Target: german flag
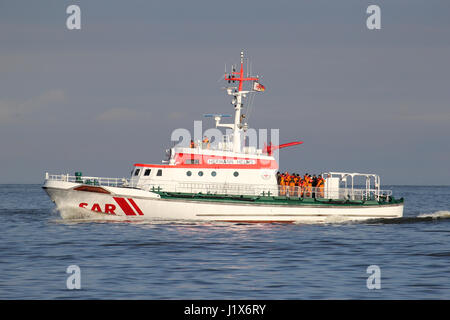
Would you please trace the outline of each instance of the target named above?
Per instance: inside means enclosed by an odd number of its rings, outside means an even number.
[[[263,92],[265,91],[265,87],[257,81],[255,81],[253,85],[253,89],[254,91]]]

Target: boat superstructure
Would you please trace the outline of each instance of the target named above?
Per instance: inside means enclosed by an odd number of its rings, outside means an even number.
[[[244,136],[248,126],[243,109],[243,101],[247,96],[264,90],[257,77],[244,73],[244,55],[241,51],[240,68],[234,67],[223,77],[231,86],[225,87],[227,94],[231,96],[234,109],[234,121],[228,124],[222,121],[231,116],[220,114],[208,114],[215,122],[215,128],[226,128],[228,133],[213,141],[206,139],[194,141],[188,146],[175,146],[167,150],[167,156],[162,164],[135,163],[130,178],[115,178],[85,177],[80,174],[73,176],[67,174],[53,175],[46,173],[44,188],[58,208],[80,208],[95,213],[167,220],[180,219],[226,221],[273,222],[352,220],[401,217],[403,212],[403,199],[395,200],[390,190],[381,190],[380,177],[374,174],[335,172],[323,172],[325,184],[320,188],[306,188],[298,186],[280,186],[277,180],[278,164],[274,154],[275,150],[303,143],[299,141],[278,145],[268,144],[261,148],[245,144]],[[357,186],[354,181],[355,177],[363,178],[365,185]],[[245,83],[251,84],[246,90]]]
[[[180,183],[219,184],[246,184],[258,187],[268,187],[272,188],[277,186],[276,174],[278,170],[278,165],[273,153],[273,150],[303,143],[298,141],[276,146],[266,146],[262,148],[244,144],[244,135],[248,128],[243,110],[243,101],[249,95],[263,90],[263,86],[259,82],[259,77],[244,74],[244,53],[241,51],[240,68],[233,66],[230,72],[225,74],[224,78],[230,86],[224,88],[228,95],[232,97],[232,104],[234,108],[234,121],[230,123],[224,123],[223,118],[230,118],[230,115],[218,114],[206,114],[205,116],[214,119],[216,128],[225,128],[228,133],[217,138],[216,142],[202,139],[193,142],[188,146],[177,146],[167,150],[167,157],[163,164],[155,164],[137,163],[131,177],[131,184],[139,188],[154,184],[163,185],[166,191],[171,191]],[[251,85],[246,88],[245,83],[251,83]],[[205,189],[204,193],[210,191]]]

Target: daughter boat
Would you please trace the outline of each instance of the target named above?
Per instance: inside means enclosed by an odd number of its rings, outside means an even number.
[[[168,150],[166,160],[161,164],[136,163],[129,179],[121,178],[84,177],[77,171],[74,176],[67,174],[54,175],[46,173],[43,187],[59,211],[74,208],[95,214],[164,220],[184,220],[238,222],[329,222],[402,217],[404,200],[393,198],[391,190],[381,190],[380,176],[373,174],[338,172],[323,172],[324,183],[321,187],[279,185],[277,180],[278,164],[274,155],[275,150],[303,143],[299,141],[275,146],[271,144],[260,149],[242,144],[243,136],[249,127],[242,112],[244,97],[265,89],[259,82],[259,77],[244,76],[244,55],[241,51],[240,69],[233,67],[231,72],[225,75],[225,80],[239,85],[225,88],[234,105],[234,123],[222,123],[223,115],[207,115],[214,118],[216,128],[227,128],[232,131],[215,144],[204,141],[191,142],[191,146],[174,146]],[[365,181],[364,187],[355,185],[355,178]],[[244,91],[244,83],[251,83],[251,88]]]

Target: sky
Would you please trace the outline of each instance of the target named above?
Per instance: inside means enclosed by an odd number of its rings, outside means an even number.
[[[254,73],[259,74],[266,91],[256,96],[248,126],[257,129],[279,129],[280,143],[302,140],[304,144],[279,151],[280,170],[301,173],[317,173],[329,171],[365,172],[380,174],[382,184],[399,185],[450,185],[450,1],[389,0],[243,1],[169,1],[122,1],[0,0],[0,183],[43,183],[45,173],[73,173],[78,170],[89,176],[128,177],[133,163],[160,163],[171,144],[170,135],[176,128],[184,128],[193,131],[194,121],[203,120],[203,129],[214,127],[213,120],[201,116],[206,113],[233,113],[233,108],[220,80],[225,64],[238,63],[241,49],[251,60]],[[74,3],[81,8],[81,30],[68,30],[66,8]],[[369,30],[366,25],[368,5],[379,5],[381,12],[381,30]]]

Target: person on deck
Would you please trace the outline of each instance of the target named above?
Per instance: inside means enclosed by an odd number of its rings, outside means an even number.
[[[283,196],[286,194],[286,174],[282,174],[280,177],[280,195]]]
[[[295,181],[296,177],[295,174],[293,174],[290,176],[289,187],[289,196],[295,196]]]
[[[209,149],[210,147],[210,142],[209,140],[205,135],[204,138],[202,142],[203,142],[203,148],[205,148]]]
[[[293,178],[294,186],[294,196],[298,197],[300,193],[299,192],[299,188],[298,186],[300,178],[298,174],[294,174],[294,180]]]
[[[302,197],[303,199],[304,191],[304,180],[299,176],[298,175],[299,180],[298,178],[298,185],[297,183],[298,189],[298,193],[299,197]]]
[[[315,198],[316,196],[316,189],[318,180],[316,176],[317,175],[313,175],[311,182],[312,190],[312,197]]]
[[[291,195],[289,194],[290,188],[288,188],[290,185],[290,183],[292,179],[291,180],[291,175],[287,172],[286,171],[285,184],[286,188],[285,189],[287,193],[287,195]]]
[[[321,175],[319,175],[317,180],[317,184],[318,198],[323,198],[324,196],[324,180]]]
[[[310,175],[308,174],[306,174],[305,181],[305,190],[306,194],[305,196],[309,198],[310,196],[311,198],[312,186],[312,180]]]

